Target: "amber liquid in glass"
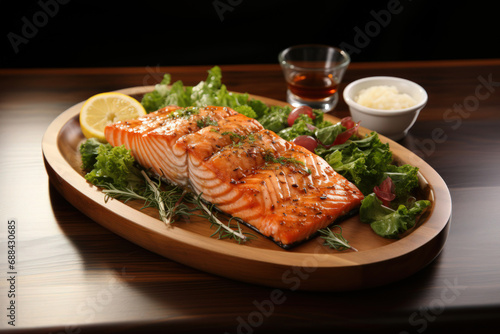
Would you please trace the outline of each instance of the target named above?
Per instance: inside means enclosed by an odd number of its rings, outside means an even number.
[[[322,73],[303,73],[299,74],[296,74],[288,84],[290,91],[295,95],[301,98],[311,100],[321,100],[330,97],[335,94],[338,88],[338,84],[334,80],[331,75],[326,75]]]

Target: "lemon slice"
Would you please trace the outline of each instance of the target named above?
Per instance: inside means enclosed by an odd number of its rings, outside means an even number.
[[[124,120],[133,119],[146,114],[146,111],[139,101],[125,94],[114,92],[96,94],[89,98],[84,104],[80,112],[80,124],[82,132],[86,138],[90,138],[94,137],[103,142],[106,142],[104,131],[106,125]]]

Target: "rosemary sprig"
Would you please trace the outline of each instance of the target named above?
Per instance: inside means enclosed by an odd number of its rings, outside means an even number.
[[[226,229],[226,225],[222,224],[218,224],[212,221],[212,226],[214,225],[218,226],[216,231],[210,236],[212,237],[218,234],[218,239],[234,239],[240,244],[249,240],[255,238],[255,235],[242,231],[240,224],[237,220],[235,224],[231,224],[231,221],[237,218],[231,217],[228,222],[227,227],[232,230],[230,232]],[[240,238],[239,235],[244,235],[245,239]],[[235,234],[235,228],[239,232]]]
[[[161,185],[159,180],[158,184],[153,183],[144,170],[141,170],[141,173],[146,181],[148,188],[152,191],[154,200],[154,203],[156,203],[159,211],[160,219],[168,225],[172,224],[172,217],[169,217],[165,208],[165,203],[163,199],[163,197],[159,189]]]
[[[357,249],[350,245],[348,241],[342,236],[342,228],[338,225],[334,225],[332,228],[338,227],[340,231],[337,233],[333,232],[330,228],[321,229],[318,231],[322,234],[321,237],[325,240],[324,245],[339,251],[342,251],[347,249],[351,249],[355,251],[359,251]]]
[[[147,189],[148,197],[147,203],[144,205],[147,207],[155,207],[159,210],[160,218],[163,221],[168,225],[173,224],[177,216],[192,216],[197,215],[193,212],[200,209],[196,207],[193,208],[188,205],[189,201],[185,201],[189,196],[188,191],[177,186],[168,184],[162,185],[160,178],[157,183],[153,182],[144,171],[141,171],[148,185]]]
[[[239,243],[247,241],[247,236],[244,235],[239,225],[237,226],[238,230],[236,231],[231,228],[231,220],[235,217],[231,217],[227,225],[220,221],[212,211],[213,205],[210,209],[200,201],[199,202],[200,207],[210,216],[208,218],[211,223],[218,225],[218,230],[211,235],[212,236],[219,234],[219,239],[233,238],[239,242]],[[219,233],[223,231],[225,233]]]
[[[142,208],[150,207],[154,207],[158,209],[160,218],[166,225],[171,225],[174,221],[176,216],[188,215],[192,215],[191,209],[182,201],[186,192],[180,188],[175,186],[162,186],[161,181],[157,183],[153,182],[148,176],[144,170],[140,170],[145,182],[145,186],[137,189],[129,187],[119,188],[111,183],[99,184],[105,196],[106,203],[111,198],[122,199],[125,203],[131,200],[141,200],[145,202]]]
[[[159,177],[157,183],[151,179],[143,168],[134,163],[134,159],[130,151],[123,146],[113,147],[109,144],[102,144],[90,139],[80,146],[80,152],[85,152],[88,163],[86,169],[90,170],[84,178],[101,189],[105,195],[104,199],[106,203],[111,198],[116,198],[124,201],[139,200],[144,202],[142,209],[150,207],[158,208],[160,219],[168,226],[172,225],[178,216],[198,216],[209,220],[212,224],[223,225],[224,233],[219,235],[220,238],[232,237],[240,242],[248,240],[239,226],[234,231],[230,220],[227,227],[217,218],[214,213],[206,207],[201,201],[201,194],[196,196],[181,187],[168,183],[163,186]],[[175,110],[169,117],[188,117],[199,113],[199,108],[190,108]],[[210,119],[202,119],[201,125],[213,125],[217,123]]]
[[[130,200],[134,199],[148,201],[148,198],[144,196],[139,194],[131,188],[128,187],[120,189],[116,188],[112,183],[99,184],[98,186],[104,189],[102,191],[105,195],[105,203],[111,198],[123,199],[125,203]]]
[[[201,202],[201,195],[194,196],[186,190],[173,185],[162,185],[160,180],[156,183],[152,181],[144,170],[140,170],[145,182],[145,187],[137,190],[130,188],[118,188],[112,184],[108,183],[99,185],[106,196],[105,201],[112,197],[123,200],[126,202],[130,200],[140,200],[144,201],[143,208],[150,207],[158,208],[160,219],[169,226],[174,223],[176,217],[181,216],[197,216],[207,219],[212,225],[218,226],[217,230],[210,236],[218,235],[220,239],[234,239],[239,243],[246,242],[249,238],[250,234],[243,232],[238,222],[236,225],[230,223],[234,218],[232,216],[227,225],[218,219],[213,211],[213,205],[209,208]]]

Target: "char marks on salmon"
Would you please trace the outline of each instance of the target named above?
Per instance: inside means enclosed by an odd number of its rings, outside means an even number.
[[[177,185],[188,187],[222,211],[247,223],[282,246],[291,245],[308,239],[319,229],[323,228],[360,206],[363,195],[354,185],[338,173],[322,158],[300,146],[284,140],[273,132],[265,129],[256,121],[225,107],[185,108],[170,106],[134,120],[117,122],[106,127],[105,134],[109,143],[114,146],[124,145],[143,167]]]

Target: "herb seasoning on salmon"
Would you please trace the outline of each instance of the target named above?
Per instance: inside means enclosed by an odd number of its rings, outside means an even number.
[[[118,122],[106,127],[105,132],[107,141],[114,146],[124,145],[144,168],[174,184],[190,188],[204,200],[214,204],[219,210],[239,219],[285,248],[308,239],[318,231],[359,208],[363,195],[358,188],[338,173],[322,158],[302,147],[283,139],[271,131],[265,129],[255,120],[226,107],[214,107],[184,108],[169,106],[134,120]]]

